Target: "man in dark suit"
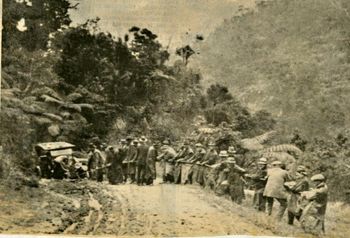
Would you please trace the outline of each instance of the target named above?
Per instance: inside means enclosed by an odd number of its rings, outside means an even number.
[[[136,178],[137,182],[137,185],[144,185],[146,181],[145,180],[145,174],[148,150],[149,150],[149,146],[147,144],[146,145],[147,139],[143,137],[141,137],[139,141],[139,145],[137,148],[137,157],[136,161],[137,167],[137,174]]]

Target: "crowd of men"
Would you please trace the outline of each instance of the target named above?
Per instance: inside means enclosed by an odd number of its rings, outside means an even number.
[[[121,140],[117,146],[107,146],[100,143],[94,143],[90,144],[88,167],[89,178],[101,182],[106,177],[110,184],[134,183],[140,186],[152,185],[158,174],[162,179],[162,183],[191,184],[198,184],[204,188],[213,190],[217,195],[229,195],[233,202],[241,204],[245,196],[244,189],[248,187],[254,190],[253,205],[257,211],[272,215],[274,201],[279,202],[279,209],[276,216],[280,221],[287,211],[288,224],[293,225],[295,219],[299,221],[302,228],[306,231],[312,233],[321,233],[325,231],[324,223],[327,201],[328,190],[325,177],[320,173],[309,177],[307,168],[301,165],[295,165],[286,170],[286,165],[277,160],[270,161],[265,158],[257,158],[254,164],[244,168],[244,157],[236,153],[235,148],[231,146],[226,150],[217,151],[215,142],[208,142],[206,146],[200,143],[185,141],[180,145],[173,147],[168,139],[161,143],[149,141],[144,135],[137,139],[130,137]],[[156,166],[157,161],[160,166]]]

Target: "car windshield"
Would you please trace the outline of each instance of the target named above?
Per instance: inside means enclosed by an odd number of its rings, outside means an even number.
[[[57,150],[51,151],[50,153],[52,157],[55,157],[63,155],[71,155],[73,151],[72,150],[71,148],[67,148],[69,149]]]

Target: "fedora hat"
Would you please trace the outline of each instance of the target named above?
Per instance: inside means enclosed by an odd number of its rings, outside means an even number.
[[[257,163],[259,164],[266,165],[267,163],[267,159],[262,157],[262,158],[259,159]]]
[[[236,153],[236,151],[234,147],[232,146],[229,147],[227,152],[230,153]]]
[[[282,164],[282,162],[280,161],[275,161],[270,164],[273,166],[281,166]]]
[[[221,152],[220,150],[219,157],[228,157],[228,154],[226,150],[222,150]]]
[[[317,174],[311,177],[311,181],[324,181],[325,179],[324,175],[320,174]]]
[[[235,158],[231,157],[228,157],[226,161],[224,162],[227,163],[232,164],[236,164]]]

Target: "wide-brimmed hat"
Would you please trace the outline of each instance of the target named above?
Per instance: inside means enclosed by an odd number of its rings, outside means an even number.
[[[212,142],[212,141],[208,143],[208,146],[216,146],[215,142]]]
[[[267,163],[267,159],[262,157],[262,159],[261,157],[258,161],[258,164],[266,165]]]
[[[138,139],[135,139],[131,142],[134,144],[138,144],[139,143]]]
[[[164,145],[170,145],[170,144],[169,140],[165,140],[161,143]]]
[[[221,152],[220,150],[219,157],[228,157],[228,154],[226,150],[222,150]]]
[[[200,143],[196,143],[195,146],[198,147],[202,147],[204,146]]]
[[[311,177],[311,181],[324,181],[325,180],[325,176],[321,174],[317,174]]]
[[[113,150],[113,146],[107,146],[106,150]]]
[[[236,153],[236,151],[234,147],[232,146],[229,147],[227,152],[230,153]]]
[[[280,161],[276,161],[278,160],[274,161],[270,164],[273,166],[281,166],[282,164],[282,162]]]
[[[226,161],[224,162],[227,163],[232,164],[236,164],[235,158],[231,157],[228,157]]]
[[[147,138],[145,136],[141,136],[140,139],[141,142],[147,142]]]
[[[126,139],[121,139],[120,142],[122,143],[126,143]]]
[[[306,167],[302,165],[299,165],[297,168],[297,172],[306,172]]]

